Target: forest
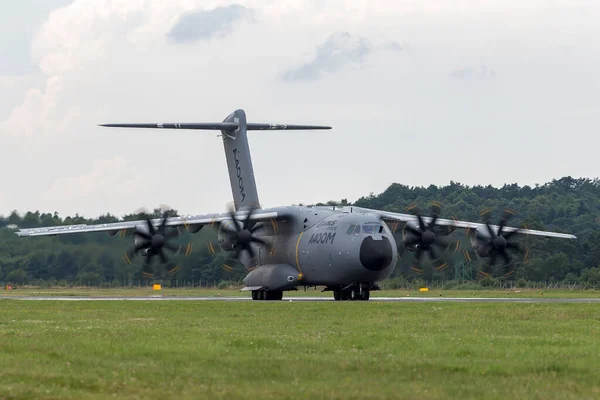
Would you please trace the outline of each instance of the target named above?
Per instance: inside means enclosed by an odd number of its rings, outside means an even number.
[[[577,240],[549,239],[518,235],[519,245],[529,250],[526,260],[522,255],[513,257],[516,272],[505,278],[501,268],[490,269],[487,264],[475,257],[468,261],[465,250],[471,254],[469,241],[460,229],[451,234],[453,238],[460,241],[460,250],[445,253],[448,266],[438,270],[435,263],[425,259],[419,264],[415,263],[414,253],[400,250],[401,254],[391,281],[410,282],[414,280],[437,281],[441,282],[477,280],[494,284],[505,279],[523,285],[533,282],[565,282],[595,287],[600,285],[600,179],[563,177],[544,184],[531,187],[508,183],[501,187],[483,186],[466,186],[454,181],[445,186],[411,187],[396,182],[379,194],[372,193],[353,202],[332,200],[315,205],[350,205],[395,212],[404,212],[412,204],[417,204],[425,215],[430,215],[429,207],[432,202],[442,203],[441,217],[481,222],[480,211],[490,208],[492,214],[491,223],[497,223],[504,209],[509,208],[518,212],[509,223],[514,226],[576,234]],[[131,265],[124,261],[124,253],[134,243],[130,235],[109,236],[105,233],[24,238],[15,235],[15,229],[49,226],[102,223],[158,217],[163,213],[159,208],[149,213],[132,214],[119,217],[108,214],[95,218],[88,218],[78,215],[62,217],[56,213],[29,211],[22,213],[16,210],[9,215],[0,217],[0,283],[18,285],[127,285],[141,280],[141,257],[137,257]],[[176,275],[167,277],[166,281],[205,282],[209,284],[222,284],[226,282],[240,282],[247,272],[242,265],[232,265],[233,269],[225,269],[221,266],[226,256],[224,252],[210,253],[208,243],[216,241],[215,229],[206,228],[195,234],[183,231],[178,241],[183,250],[172,259],[180,268]],[[397,230],[396,239],[401,247],[401,230]],[[189,243],[192,254],[184,256]],[[170,210],[171,215],[177,215],[177,210]]]

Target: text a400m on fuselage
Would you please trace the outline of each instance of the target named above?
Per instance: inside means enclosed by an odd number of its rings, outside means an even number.
[[[287,238],[284,243],[276,243],[277,248],[287,247],[285,252],[276,251],[273,257],[263,258],[261,264],[283,262],[297,267],[304,277],[303,285],[337,285],[343,282],[375,282],[386,278],[392,273],[397,255],[395,240],[386,224],[373,215],[348,213],[315,208],[306,210],[294,220],[304,223],[300,226],[294,225],[283,228],[286,232],[278,232]]]

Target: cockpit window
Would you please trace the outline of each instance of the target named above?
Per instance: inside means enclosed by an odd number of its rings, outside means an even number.
[[[354,232],[356,225],[352,224],[352,226],[351,224],[347,230],[347,234],[352,234]]]
[[[378,233],[382,232],[382,226],[380,225],[363,225],[363,228],[362,226],[363,233],[372,234]]]
[[[354,230],[354,235],[358,235],[360,232],[360,225],[357,225]]]

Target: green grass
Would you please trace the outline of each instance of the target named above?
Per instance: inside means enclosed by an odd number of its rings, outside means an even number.
[[[332,399],[600,399],[600,358],[600,309],[597,304],[441,303],[330,302],[324,303],[288,302],[32,302],[0,300],[0,399],[34,398],[47,399],[134,398],[157,399],[171,398]]]
[[[154,291],[150,288],[136,288],[98,289],[82,287],[83,288],[51,288],[47,289],[31,288],[18,288],[14,290],[0,290],[0,296],[83,296],[90,297],[129,296],[133,297],[144,296],[163,296],[167,297],[184,296],[213,297],[250,297],[249,292],[241,292],[236,289],[196,288],[165,288],[160,291]],[[600,297],[600,290],[556,290],[524,289],[502,290],[450,290],[432,289],[428,292],[419,292],[419,290],[399,289],[395,290],[371,291],[371,297],[439,297],[440,293],[444,297],[515,297],[576,298]],[[332,292],[321,292],[322,286],[317,289],[310,288],[305,291],[301,289],[295,292],[286,292],[285,297],[308,296],[314,296],[333,297]]]

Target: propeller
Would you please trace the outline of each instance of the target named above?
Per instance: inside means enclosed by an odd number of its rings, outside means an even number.
[[[132,264],[131,260],[141,251],[146,251],[146,258],[142,270],[142,275],[146,278],[150,278],[154,277],[154,269],[152,265],[153,260],[157,257],[164,266],[170,265],[167,268],[167,274],[172,275],[179,270],[179,266],[169,264],[169,257],[167,257],[166,250],[176,253],[182,248],[170,242],[170,239],[177,237],[180,234],[178,229],[167,231],[167,225],[168,215],[165,211],[161,223],[156,230],[151,219],[146,219],[147,231],[141,229],[137,226],[135,227],[134,234],[137,238],[134,245],[125,253],[125,258],[128,263]]]
[[[441,204],[437,202],[432,202],[432,217],[429,223],[426,223],[419,209],[415,203],[406,209],[412,212],[417,218],[417,224],[406,223],[403,228],[409,233],[404,241],[404,246],[409,247],[414,246],[416,250],[416,256],[417,262],[420,262],[423,254],[427,252],[432,260],[440,260],[436,248],[442,251],[447,250],[450,245],[450,241],[446,238],[451,231],[445,226],[436,225],[440,214],[441,208]],[[444,269],[447,263],[444,263],[435,269],[440,268]]]
[[[490,248],[489,252],[490,258],[490,265],[493,266],[496,264],[498,258],[502,258],[506,265],[510,264],[511,260],[509,249],[513,250],[519,253],[521,252],[520,246],[515,242],[510,242],[509,239],[520,231],[520,229],[515,229],[505,233],[505,228],[508,221],[515,213],[513,210],[505,209],[501,218],[498,224],[498,231],[495,233],[490,224],[489,211],[487,212],[488,216],[485,221],[486,230],[489,235],[489,239]],[[486,211],[482,214],[485,215]]]
[[[489,267],[493,268],[499,261],[503,262],[503,277],[508,277],[515,272],[515,266],[510,252],[525,256],[522,262],[527,262],[529,255],[529,249],[524,249],[516,242],[509,240],[522,230],[518,228],[507,231],[506,226],[508,222],[516,213],[514,210],[508,209],[504,210],[501,218],[498,223],[498,228],[495,232],[490,223],[490,209],[486,209],[480,214],[484,217],[485,231],[487,235],[477,235],[477,240],[482,241],[487,245],[487,257],[489,260]],[[490,268],[484,268],[482,275],[489,276],[492,275],[485,270]]]
[[[243,252],[246,252],[252,260],[256,257],[256,253],[251,244],[255,244],[268,248],[271,255],[274,249],[271,243],[262,238],[254,235],[258,230],[264,227],[262,221],[252,226],[250,221],[252,214],[256,211],[255,207],[249,209],[248,213],[243,221],[241,227],[235,217],[235,210],[230,206],[229,215],[230,224],[221,223],[220,228],[221,232],[224,237],[220,240],[222,248],[230,253],[228,259],[222,264],[222,268],[230,273],[234,270],[229,264],[235,260],[239,261]],[[208,246],[211,253],[215,253],[213,244],[209,242]]]

